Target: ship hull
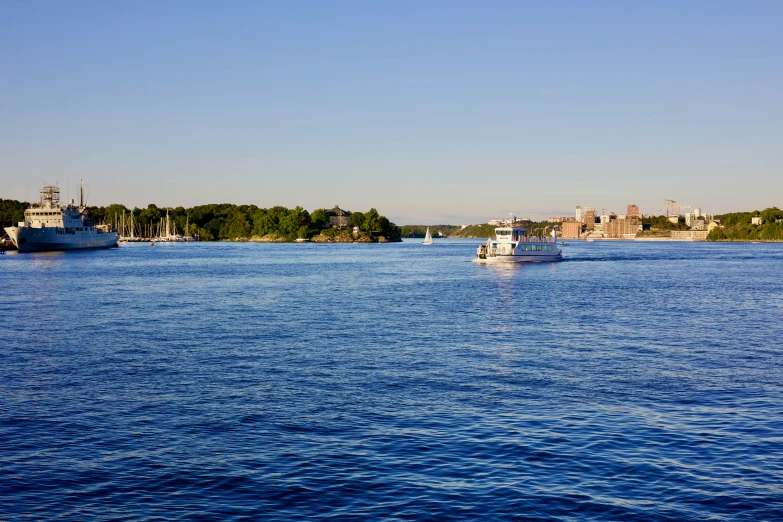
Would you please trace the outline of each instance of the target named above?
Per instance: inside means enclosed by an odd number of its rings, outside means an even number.
[[[493,264],[495,263],[500,264],[507,263],[554,262],[562,260],[562,255],[545,254],[543,255],[503,255],[489,256],[485,258],[476,257],[475,262],[482,263]]]
[[[54,228],[7,227],[6,231],[19,252],[35,252],[110,248],[117,246],[118,238],[117,232],[100,232],[93,230],[75,232],[71,234],[60,233]]]

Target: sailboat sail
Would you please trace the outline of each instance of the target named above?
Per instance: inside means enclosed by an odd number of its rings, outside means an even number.
[[[429,226],[426,231],[425,240],[424,238],[423,244],[428,245],[433,244],[434,242],[430,233]]]

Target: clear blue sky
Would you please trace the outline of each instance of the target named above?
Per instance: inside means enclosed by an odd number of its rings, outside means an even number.
[[[34,196],[42,181],[59,181],[64,190],[81,175],[90,183],[90,204],[189,206],[209,202],[244,203],[365,210],[372,206],[399,223],[464,223],[505,216],[510,211],[535,218],[571,213],[576,204],[624,212],[627,203],[638,203],[644,212],[655,212],[667,197],[709,211],[749,210],[783,204],[783,2],[700,1],[652,2],[392,2],[280,1],[276,2],[0,1],[0,197],[18,199]]]

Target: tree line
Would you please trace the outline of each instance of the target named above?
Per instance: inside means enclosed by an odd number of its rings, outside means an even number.
[[[318,209],[310,213],[299,206],[292,209],[281,206],[261,208],[254,205],[208,204],[190,208],[178,207],[168,209],[170,223],[183,235],[199,236],[204,241],[246,239],[255,236],[286,240],[308,239],[323,233],[330,233],[328,209]],[[137,235],[150,229],[154,230],[166,216],[166,208],[151,204],[144,208],[128,208],[119,203],[106,206],[88,206],[89,213],[95,222],[117,225],[124,221],[127,227],[130,223],[132,214],[134,227]],[[350,226],[358,228],[361,235],[374,238],[381,236],[390,241],[400,240],[400,229],[373,208],[366,212],[354,212],[350,217]],[[24,220],[24,210],[29,207],[29,203],[10,200],[0,200],[0,219],[5,226]]]

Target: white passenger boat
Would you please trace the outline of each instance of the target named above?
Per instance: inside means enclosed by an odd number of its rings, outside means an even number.
[[[527,236],[524,228],[509,225],[495,228],[495,239],[489,239],[486,244],[480,245],[477,250],[477,262],[482,263],[545,262],[558,261],[562,259],[562,251],[558,248],[556,232],[553,230],[551,237]]]

